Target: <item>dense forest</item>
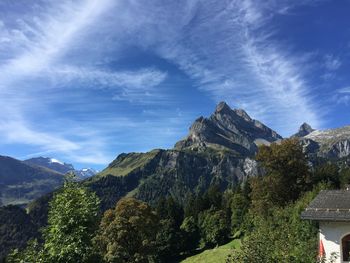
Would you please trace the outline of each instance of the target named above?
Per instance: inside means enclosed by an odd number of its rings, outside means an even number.
[[[4,262],[56,262],[60,263],[93,262],[178,262],[190,255],[198,253],[204,249],[216,247],[233,239],[239,239],[243,242],[240,248],[232,251],[225,261],[240,263],[298,262],[315,263],[317,258],[317,223],[300,220],[300,213],[321,189],[342,187],[350,182],[350,170],[342,161],[334,162],[321,160],[312,166],[297,140],[290,139],[268,146],[260,146],[255,159],[262,165],[263,174],[247,179],[241,185],[223,190],[219,185],[212,185],[204,193],[184,195],[182,204],[170,196],[159,199],[155,205],[133,198],[124,197],[114,204],[113,208],[101,213],[100,201],[96,193],[68,178],[63,188],[55,192],[47,208],[48,212],[47,225],[38,233],[23,233],[23,236],[14,236],[14,242],[20,239],[19,248],[12,250]],[[14,225],[10,218],[1,217],[1,227],[0,232],[2,237],[12,235]],[[26,223],[26,231],[35,231],[33,225],[43,223],[30,221]],[[5,207],[1,209],[18,209],[18,221],[22,212],[20,208]],[[28,240],[24,237],[31,235],[36,238]]]

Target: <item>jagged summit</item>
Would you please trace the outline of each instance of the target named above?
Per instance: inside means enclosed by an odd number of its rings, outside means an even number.
[[[216,107],[215,112],[222,112],[229,111],[232,109],[225,103],[227,102],[221,101]]]
[[[241,117],[247,121],[252,121],[252,118],[242,109],[234,109],[233,111],[239,116]]]
[[[201,117],[196,120],[192,125],[188,136],[183,140],[176,143],[175,148],[179,149],[183,149],[187,148],[201,150],[208,148],[222,149],[223,148],[233,151],[239,154],[248,155],[255,153],[257,146],[257,142],[267,143],[282,139],[282,137],[272,130],[260,122],[251,118],[243,109],[231,109],[226,102],[220,102],[216,107],[215,111],[209,118]]]
[[[215,113],[222,114],[232,114],[234,113],[240,117],[248,121],[252,121],[251,117],[247,114],[247,112],[242,109],[231,109],[229,105],[225,102],[223,101],[219,103],[218,104],[216,107]]]
[[[297,133],[291,136],[294,137],[303,137],[313,132],[314,131],[316,130],[312,128],[308,123],[304,122],[300,127]]]

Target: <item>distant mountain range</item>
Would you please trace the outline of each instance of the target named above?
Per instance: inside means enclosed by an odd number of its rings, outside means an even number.
[[[53,158],[45,157],[35,157],[37,158],[32,158],[24,161],[25,163],[32,164],[48,168],[62,174],[65,174],[69,172],[74,172],[76,176],[77,176],[79,180],[82,180],[92,176],[98,173],[98,171],[94,169],[90,168],[85,168],[78,170],[76,170],[72,164],[65,163]]]
[[[45,167],[58,172],[62,174],[65,174],[70,171],[73,171],[74,169],[73,165],[71,164],[64,163],[56,159],[47,157],[38,157],[34,158],[28,159],[24,161],[25,163],[32,164],[40,166]]]
[[[73,165],[61,162],[56,159],[42,157],[34,158],[22,161],[6,156],[0,156],[0,205],[16,204],[24,205],[47,193],[52,191],[62,185],[64,179],[63,175],[72,170],[80,181],[96,174],[98,172],[90,168],[86,168],[81,170],[75,170]]]
[[[63,182],[63,178],[62,174],[47,168],[20,161],[10,157],[0,156],[0,202],[2,205],[13,204],[25,204],[37,198],[46,193],[50,192],[61,185]]]

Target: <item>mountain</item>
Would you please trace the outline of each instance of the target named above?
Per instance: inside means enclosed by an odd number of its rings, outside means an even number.
[[[84,168],[80,170],[74,170],[74,172],[78,178],[82,180],[88,178],[97,174],[98,172],[98,171],[92,168]]]
[[[65,174],[70,171],[74,170],[74,168],[72,164],[70,164],[64,163],[56,159],[47,157],[35,157],[37,158],[32,158],[24,161],[25,163],[37,165],[48,168],[57,172],[62,173],[60,174]]]
[[[164,150],[158,149],[145,153],[122,153],[103,171],[84,182],[88,186],[98,194],[102,202],[103,210],[112,207],[118,199],[126,195],[135,197],[153,204],[161,197],[170,195],[180,202],[184,202],[188,194],[202,192],[206,190],[210,185],[217,184],[223,189],[237,185],[248,177],[256,175],[259,169],[255,161],[251,159],[257,151],[257,145],[262,143],[267,144],[282,139],[277,133],[258,121],[252,119],[245,111],[237,109],[233,110],[226,103],[222,102],[217,105],[215,112],[208,118],[200,117],[191,126],[188,136],[175,144],[174,149]]]
[[[155,204],[161,197],[172,196],[176,201],[184,203],[192,193],[202,193],[212,185],[219,185],[222,190],[237,186],[249,177],[262,173],[254,158],[258,144],[267,144],[281,140],[281,136],[260,122],[252,119],[245,111],[238,109],[232,109],[224,102],[218,104],[212,115],[207,118],[201,117],[194,121],[190,128],[187,136],[175,144],[174,148],[169,150],[157,149],[144,153],[122,153],[102,171],[79,183],[95,192],[101,200],[101,210],[104,211],[114,206],[119,199],[126,196],[133,197],[146,201],[151,204]],[[297,136],[308,153],[316,156],[334,153],[335,156],[349,156],[348,143],[350,136],[350,126],[338,129],[323,131],[314,131],[307,125],[302,125]],[[31,222],[38,228],[46,224],[49,202],[54,194],[48,193],[29,204],[27,208]],[[0,241],[0,251],[3,246]],[[3,242],[6,246],[7,239]],[[6,210],[5,214],[11,213]]]
[[[0,202],[2,205],[13,204],[26,204],[44,194],[52,191],[63,184],[63,175],[57,172],[43,167],[28,163],[6,156],[0,156]]]
[[[315,131],[309,124],[305,123],[303,123],[300,127],[297,133],[291,136],[292,137],[303,137],[313,132],[314,131]]]
[[[75,170],[74,166],[71,164],[65,163],[53,158],[45,157],[35,157],[37,158],[32,158],[24,161],[25,163],[32,164],[47,168],[55,171],[64,175],[65,174],[69,172],[74,172],[80,181],[81,180],[85,179],[94,175],[99,171],[97,171],[91,168],[84,168],[80,170]]]
[[[200,151],[204,148],[223,149],[227,149],[239,155],[251,155],[255,153],[259,144],[263,143],[267,143],[282,139],[282,137],[259,121],[251,119],[249,115],[242,109],[236,109],[232,110],[225,102],[220,102],[217,106],[215,112],[208,118],[200,117],[191,126],[189,134],[186,138],[177,143],[174,148],[184,150],[182,149],[198,150]]]
[[[350,154],[350,126],[346,126],[340,128],[324,130],[315,130],[308,134],[304,136],[299,138],[300,139],[305,151],[310,155],[325,158],[334,159],[345,158],[349,158]]]

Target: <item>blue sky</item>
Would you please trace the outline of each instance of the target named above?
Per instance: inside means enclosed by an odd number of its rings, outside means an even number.
[[[210,115],[218,102],[224,100],[232,107],[243,108],[253,117],[263,122],[284,136],[289,136],[297,130],[301,123],[306,122],[319,129],[349,125],[350,87],[349,61],[350,51],[350,1],[238,0],[223,1],[203,0],[174,1],[162,0],[136,1],[132,0],[60,0],[13,1],[1,0],[0,6],[0,154],[23,159],[38,156],[48,156],[72,163],[78,168],[88,166],[101,169],[121,152],[146,151],[155,148],[171,148],[175,142],[187,134],[188,128],[196,117]]]

